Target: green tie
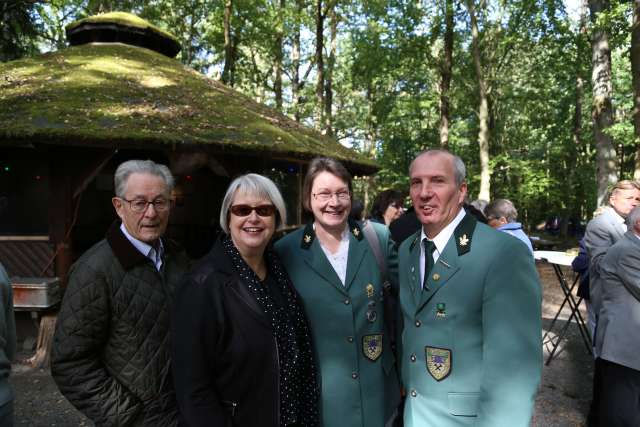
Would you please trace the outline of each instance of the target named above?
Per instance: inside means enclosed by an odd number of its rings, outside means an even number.
[[[425,251],[424,279],[423,282],[423,289],[427,288],[428,277],[434,265],[433,254],[436,249],[434,242],[424,238],[423,240],[423,244]]]

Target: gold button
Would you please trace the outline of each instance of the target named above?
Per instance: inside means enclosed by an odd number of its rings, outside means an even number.
[[[432,275],[432,277],[434,281],[438,281],[440,279],[440,275],[436,273]]]

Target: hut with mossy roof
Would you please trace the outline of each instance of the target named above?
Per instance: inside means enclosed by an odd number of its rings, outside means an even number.
[[[361,155],[214,80],[186,67],[174,58],[181,47],[175,37],[132,14],[109,13],[77,21],[66,28],[70,47],[51,53],[0,64],[0,257],[14,276],[65,276],[69,263],[102,237],[115,216],[110,200],[113,194],[112,176],[118,164],[130,158],[152,159],[169,165],[176,178],[176,204],[168,230],[169,235],[184,243],[193,256],[201,255],[211,242],[216,228],[216,219],[224,191],[233,176],[250,171],[266,174],[277,182],[285,195],[292,225],[302,221],[299,199],[303,173],[309,161],[319,155],[334,157],[343,162],[356,175],[375,173],[376,164]]]

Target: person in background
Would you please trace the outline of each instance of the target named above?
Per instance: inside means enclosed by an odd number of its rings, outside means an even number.
[[[11,283],[4,267],[0,264],[0,356],[0,426],[5,427],[12,427],[14,423],[13,408],[14,392],[8,379],[11,371],[11,363],[15,356],[16,350],[16,330],[13,306],[13,299]]]
[[[343,165],[334,159],[316,158],[310,163],[303,185],[302,199],[304,208],[313,214],[313,221],[278,241],[275,247],[303,301],[310,323],[319,371],[321,390],[321,425],[325,427],[384,427],[398,408],[400,389],[396,373],[384,306],[384,281],[389,280],[395,287],[397,274],[397,253],[387,227],[374,223],[370,223],[377,238],[381,257],[386,263],[386,278],[382,276],[377,260],[360,224],[348,218],[351,206],[352,178]]]
[[[462,208],[467,189],[465,165],[460,158],[444,150],[431,150],[419,154],[410,165],[410,194],[421,228],[401,244],[399,254],[400,303],[404,321],[401,350],[402,383],[407,393],[404,411],[404,427],[440,426],[445,427],[473,425],[479,427],[528,427],[534,407],[534,398],[541,378],[542,362],[541,323],[541,290],[533,258],[520,242],[481,223]]]
[[[595,332],[597,328],[599,313],[601,306],[601,300],[602,286],[600,274],[600,264],[610,247],[620,239],[627,230],[625,219],[631,210],[640,203],[640,185],[637,181],[623,180],[616,183],[610,191],[606,206],[597,209],[597,213],[587,225],[584,237],[584,243],[589,259],[589,303],[587,303],[588,324],[593,325],[592,338],[595,344]],[[593,397],[587,421],[587,425],[591,427],[600,417],[597,406],[600,399],[597,394],[601,389],[600,360],[597,353],[598,346],[594,346],[595,361],[593,382]]]
[[[236,178],[229,186],[222,202],[219,221],[223,232],[208,255],[199,261],[178,289],[175,301],[172,330],[173,369],[180,412],[187,426],[300,427],[316,427],[318,422],[318,388],[309,328],[300,299],[291,284],[290,279],[270,244],[275,230],[286,223],[285,203],[275,184],[266,177],[256,174],[248,174]]]
[[[164,237],[172,204],[171,195],[174,181],[168,167],[149,160],[129,160],[118,166],[114,176],[115,193],[112,202],[120,221],[113,224],[104,239],[85,252],[71,268],[68,285],[58,315],[52,350],[51,373],[62,394],[79,410],[99,426],[146,426],[151,427],[176,426],[178,422],[174,388],[170,368],[170,311],[175,287],[188,269],[189,261],[183,251],[172,241]]]
[[[486,207],[489,203],[489,202],[483,199],[476,199],[469,203],[465,203],[465,209],[469,212],[471,207],[475,209],[484,219],[483,223],[487,223],[487,221],[486,217],[484,213]],[[478,218],[478,214],[473,213],[475,217],[476,216],[480,221],[480,218]]]
[[[515,207],[511,201],[507,199],[497,199],[490,202],[484,209],[484,213],[490,226],[496,229],[507,233],[515,237],[524,243],[533,256],[533,248],[530,239],[523,231],[521,223],[517,222],[518,213]]]
[[[404,212],[403,204],[404,202],[404,198],[400,192],[395,190],[384,190],[377,195],[373,203],[369,220],[389,226],[393,221],[399,218]]]
[[[601,381],[600,390],[593,394],[599,397],[598,408],[598,416],[594,424],[599,427],[640,427],[640,356],[640,262],[640,206],[632,209],[627,217],[628,231],[607,252],[600,262],[600,274],[602,282],[601,307],[598,318],[595,344],[599,357]]]
[[[360,200],[355,199],[352,203],[351,209],[349,214],[349,218],[356,221],[363,221],[364,205]]]

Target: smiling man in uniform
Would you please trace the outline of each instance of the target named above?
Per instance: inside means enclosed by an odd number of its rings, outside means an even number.
[[[535,266],[527,247],[520,241],[478,222],[462,208],[467,189],[464,164],[460,158],[446,151],[432,150],[419,154],[410,165],[410,195],[422,228],[400,246],[400,301],[404,323],[401,351],[402,382],[407,394],[404,413],[405,427],[435,426],[524,427],[529,425],[542,368],[541,323],[541,291]]]

